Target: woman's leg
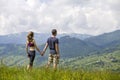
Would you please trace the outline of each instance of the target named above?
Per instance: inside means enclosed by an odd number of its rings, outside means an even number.
[[[30,55],[29,59],[30,57],[30,62],[28,66],[27,65],[27,70],[31,70],[32,68],[35,57],[35,51],[30,51]]]
[[[31,70],[32,68],[33,67],[29,64],[28,66],[27,64],[27,70]]]

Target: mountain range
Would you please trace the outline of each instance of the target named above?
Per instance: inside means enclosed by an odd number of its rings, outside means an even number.
[[[120,30],[115,31],[110,33],[105,33],[101,35],[97,36],[95,36],[85,39],[86,42],[94,44],[98,46],[103,47],[107,45],[118,43],[119,43],[120,39],[119,35],[120,37]]]
[[[21,32],[23,33],[18,33],[6,35],[1,35],[0,38],[0,44],[25,44],[26,40],[26,35],[27,37],[28,32]],[[42,44],[46,42],[47,38],[51,36],[51,34],[45,33],[35,33],[35,36],[34,34],[36,42],[40,44]],[[80,34],[72,33],[70,34],[60,34],[56,37],[60,38],[64,36],[69,36],[81,39],[83,40],[87,38],[91,37],[91,35],[84,34]]]
[[[64,57],[69,56],[73,55],[72,56],[72,57],[79,56],[84,56],[93,54],[97,54],[107,52],[111,52],[115,50],[116,50],[120,49],[117,47],[120,46],[120,36],[119,38],[120,34],[120,30],[118,30],[110,33],[106,33],[98,36],[94,36],[87,38],[83,40],[81,40],[77,38],[73,38],[69,36],[65,36],[60,38],[60,43],[61,43],[60,45],[61,53],[65,54],[63,55]]]
[[[85,38],[79,39],[81,38],[77,36],[77,37],[63,34],[65,35],[57,36],[59,37],[60,45],[59,44],[60,48],[61,60],[64,64],[63,65],[68,63],[73,63],[73,67],[75,62],[75,65],[77,65],[80,63],[76,64],[76,62],[81,60],[82,57],[83,60],[89,60],[85,58],[93,59],[93,57],[96,57],[101,55],[102,56],[98,58],[100,58],[104,56],[108,56],[110,53],[111,55],[118,54],[120,51],[119,52],[120,48],[120,30],[118,30],[113,32],[107,33],[106,33],[96,36],[88,36]],[[11,38],[10,40],[11,42],[3,44],[4,43],[0,43],[0,57],[1,63],[4,63],[8,65],[26,65],[28,62],[27,57],[26,59],[25,48],[25,44],[21,43],[18,42],[23,40],[17,37],[18,41],[12,37],[16,34],[12,34],[14,35],[11,37],[7,36],[7,37]],[[45,60],[46,62],[49,51],[48,49],[44,57],[37,56],[40,55],[37,53],[35,61],[35,65],[42,65],[43,62],[43,65]],[[42,44],[42,41],[41,44],[42,45],[37,46],[42,50],[45,44]],[[118,55],[113,57],[117,58],[119,64],[120,56],[120,55]],[[24,37],[21,33],[22,37],[21,38],[25,37],[28,34],[26,32],[26,35],[24,33]],[[1,40],[1,38],[3,39],[4,36],[0,36],[0,40],[2,41],[6,41],[5,40]],[[44,38],[46,37],[45,41],[46,40],[48,36],[48,34],[45,36],[44,34]],[[37,37],[41,35],[38,34],[38,36],[36,35]],[[12,38],[14,40],[12,41],[11,41]],[[98,59],[96,58],[94,59],[96,59],[95,61]],[[107,59],[105,58],[105,60],[109,60]],[[84,66],[85,64],[84,62],[84,64],[82,63]],[[117,54],[116,52],[117,50]],[[80,60],[78,60],[79,58]],[[9,63],[8,61],[9,59]],[[88,61],[84,61],[86,62]],[[17,35],[18,37],[18,34]],[[20,37],[20,34],[19,35]],[[84,56],[84,59],[83,58]],[[72,62],[71,61],[72,59]]]

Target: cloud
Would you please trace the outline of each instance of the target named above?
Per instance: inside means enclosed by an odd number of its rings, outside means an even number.
[[[112,30],[120,29],[120,14],[120,1],[118,0],[75,0],[8,0],[0,0],[0,34],[2,35],[12,33],[23,32],[32,30],[36,32],[44,33],[48,33],[53,28],[57,28],[59,33],[78,33],[96,35],[101,34],[107,32],[114,31]]]

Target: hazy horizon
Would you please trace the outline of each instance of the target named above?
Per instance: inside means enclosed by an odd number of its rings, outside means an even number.
[[[57,35],[67,34],[65,35],[69,34],[67,35],[74,34],[86,35],[93,36],[97,36],[102,35],[108,33],[110,33],[118,30],[114,30],[114,31],[102,33],[97,35],[86,34],[78,33],[60,33]],[[5,36],[10,35],[14,34],[12,35],[17,34],[27,33],[29,32],[19,32],[15,33],[11,33],[2,35],[0,33],[0,36]],[[33,32],[36,34],[47,34],[51,35],[51,32],[47,33],[45,33]],[[120,29],[119,28],[119,30],[120,30]]]

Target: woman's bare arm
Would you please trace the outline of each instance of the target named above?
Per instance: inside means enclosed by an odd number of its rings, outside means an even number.
[[[44,54],[48,47],[48,43],[46,43],[44,49],[43,50],[43,54]]]
[[[28,41],[26,41],[26,52],[28,55]]]
[[[37,51],[41,53],[39,48],[38,48],[36,43],[34,39],[34,44]]]

